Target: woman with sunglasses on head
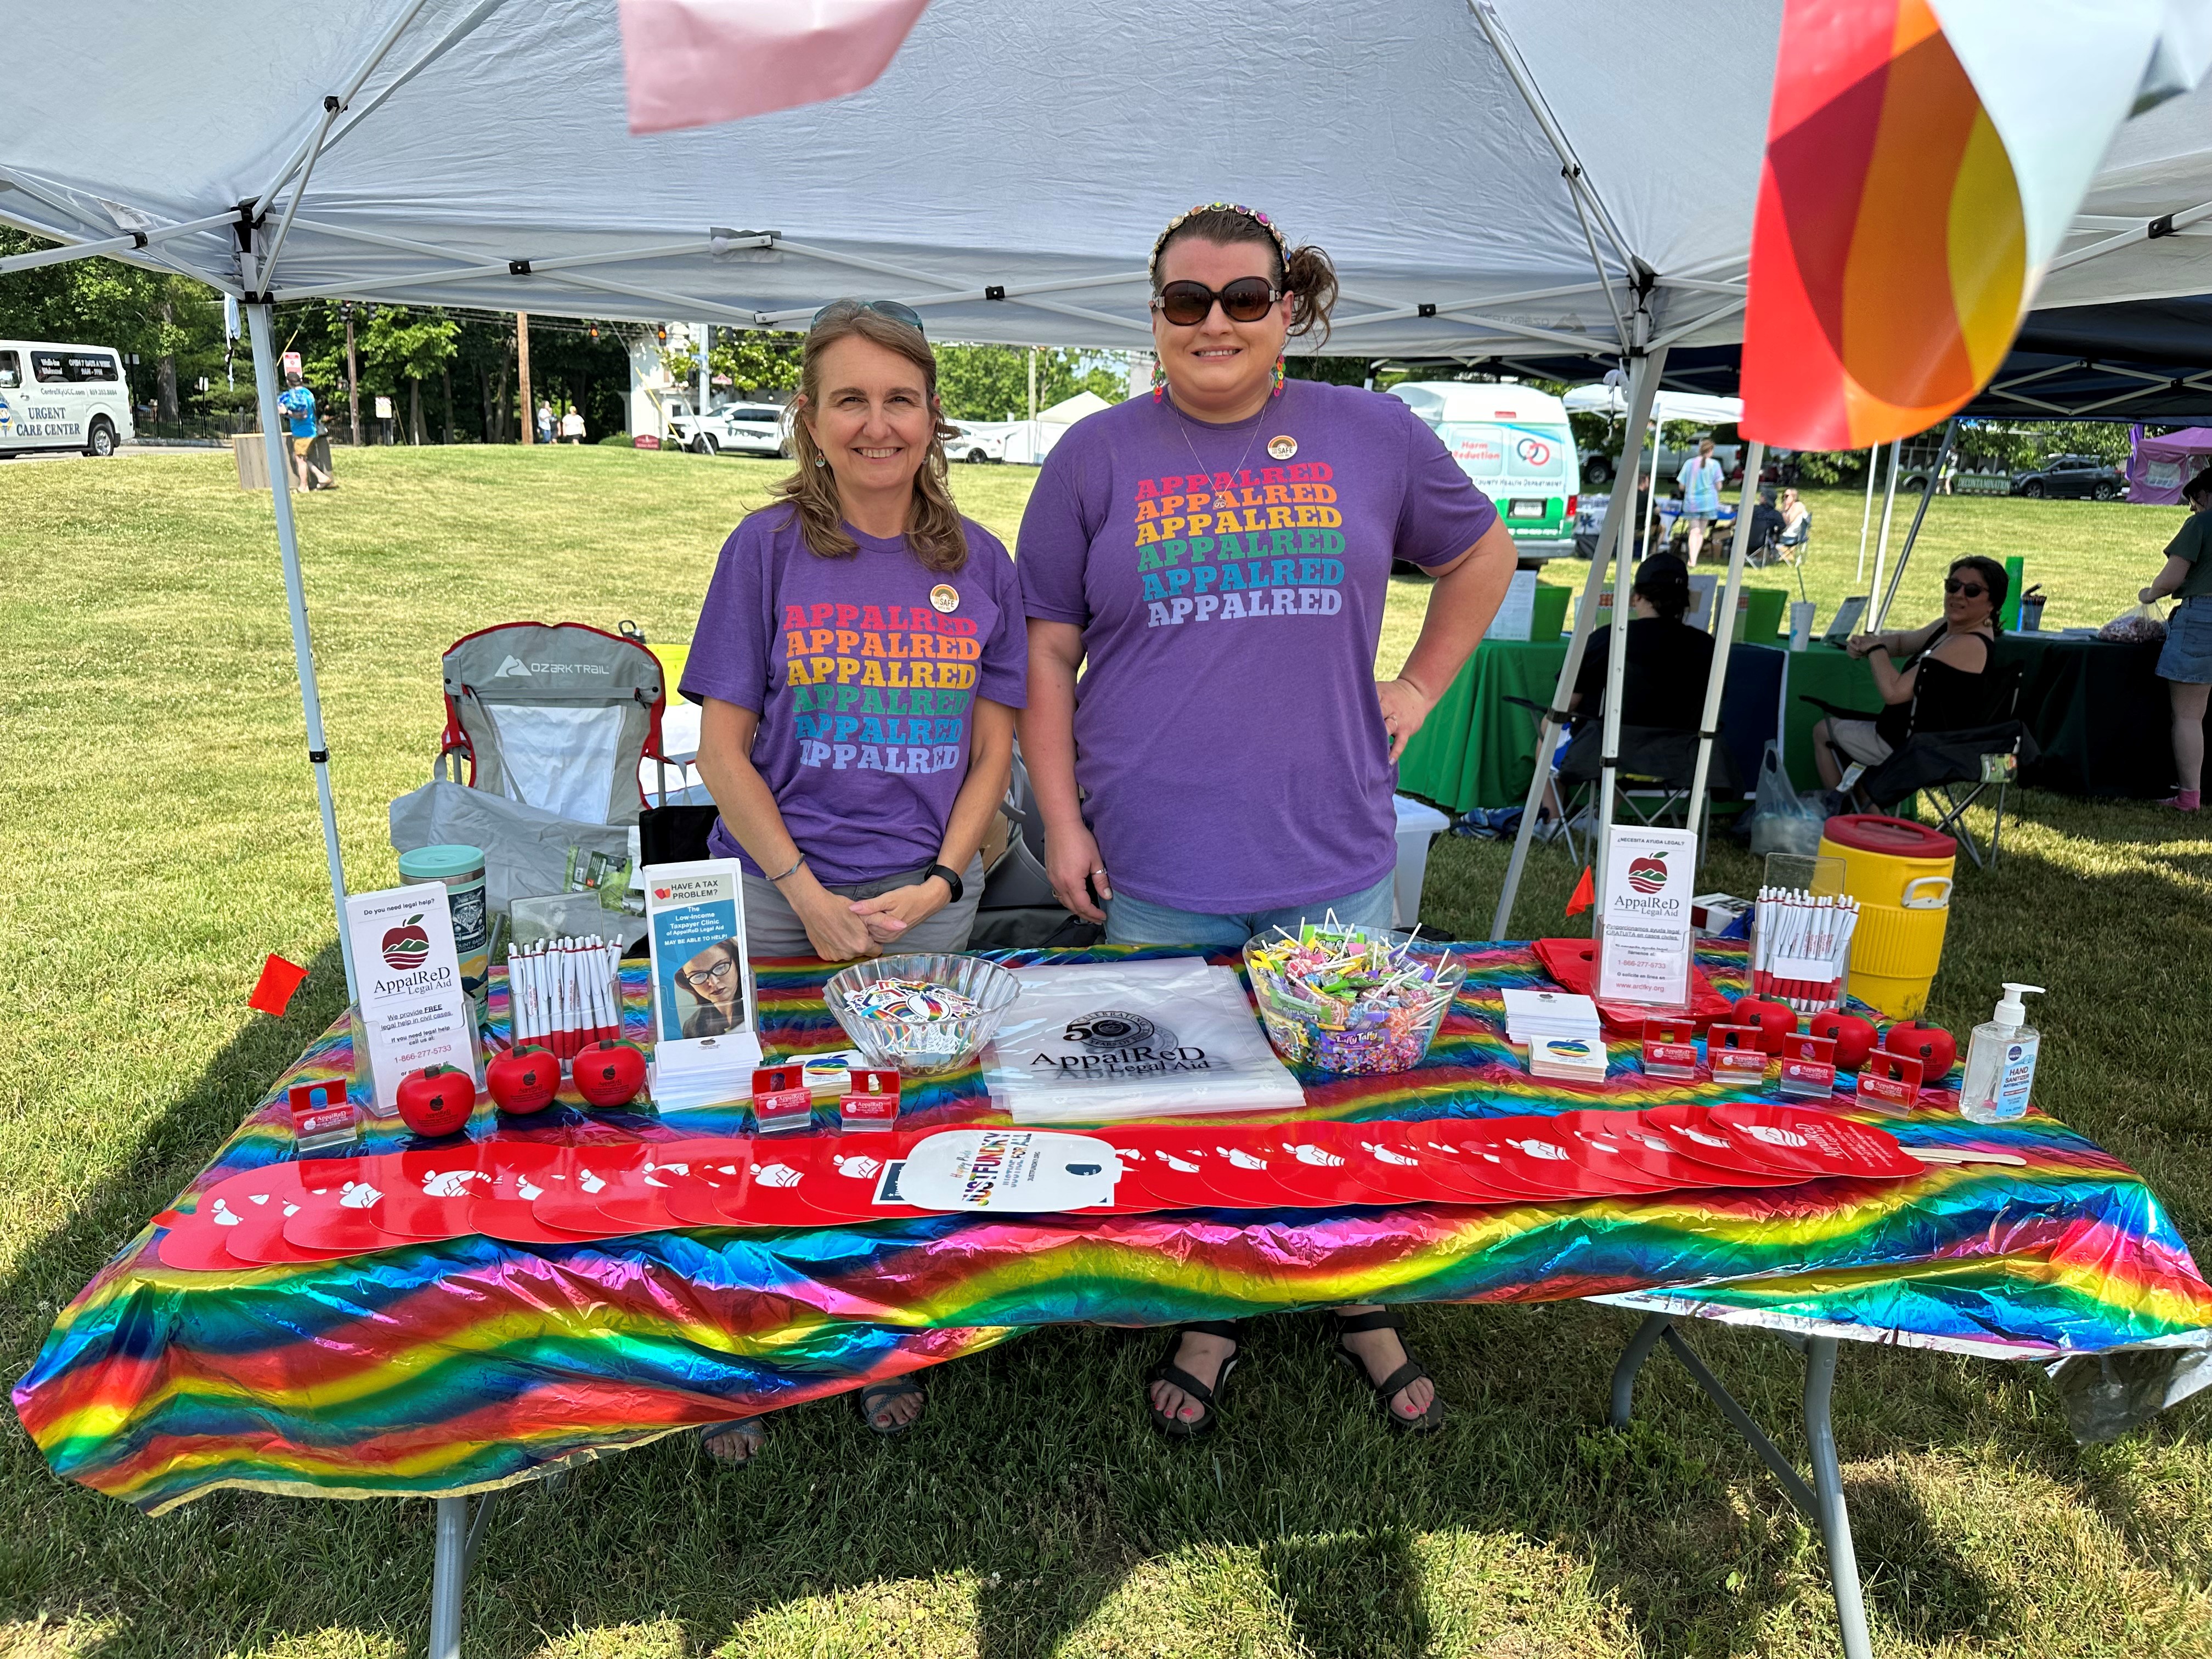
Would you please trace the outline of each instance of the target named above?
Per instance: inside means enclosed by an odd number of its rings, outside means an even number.
[[[1326,916],[1373,929],[1392,925],[1395,761],[1483,635],[1516,563],[1510,534],[1435,434],[1398,398],[1284,375],[1287,339],[1327,325],[1338,284],[1326,254],[1291,243],[1263,213],[1216,202],[1171,221],[1152,252],[1155,391],[1079,422],[1049,453],[1026,512],[1018,545],[1030,641],[1030,702],[1021,720],[1022,746],[1046,830],[1048,872],[1056,895],[1074,914],[1106,924],[1109,942],[1235,950],[1255,935]],[[1217,1321],[1178,1331],[1151,1382],[1151,1420],[1170,1435],[1201,1433],[1215,1422],[1214,1396],[1237,1352],[1237,1326]],[[1382,1309],[1340,1310],[1339,1340],[1400,1427],[1434,1427],[1443,1404]],[[1436,577],[1420,637],[1397,678],[1377,684],[1373,673],[1393,560],[1412,561]]]
[[[1872,720],[1825,719],[1814,727],[1814,761],[1825,787],[1839,787],[1844,766],[1838,750],[1851,762],[1872,767],[1887,759],[1915,732],[1955,731],[1988,724],[1996,719],[1986,674],[1996,634],[1996,617],[2007,594],[2008,575],[1996,562],[1977,555],[1955,561],[1946,575],[1944,615],[1922,629],[1856,635],[1846,643],[1851,655],[1868,659],[1885,708]]]
[[[842,300],[818,312],[805,341],[792,436],[799,465],[773,503],[743,520],[720,552],[681,682],[683,694],[703,705],[698,763],[720,811],[710,848],[742,864],[747,945],[751,955],[844,960],[893,951],[961,951],[969,942],[983,873],[978,849],[1010,778],[1014,710],[1024,703],[1026,657],[1018,586],[1007,550],[985,529],[959,515],[948,492],[935,361],[915,312],[894,302]],[[878,1433],[902,1432],[919,1415],[921,1389],[906,1378],[862,1391],[863,1413]],[[718,1458],[743,1462],[760,1442],[757,1419],[719,1426],[708,1443]]]

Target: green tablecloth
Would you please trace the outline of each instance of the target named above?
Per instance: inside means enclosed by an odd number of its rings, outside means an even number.
[[[2022,771],[2023,783],[2080,796],[2155,798],[2172,787],[2167,693],[2154,671],[2160,647],[2020,633],[1999,639],[1996,665],[2020,664],[2022,674],[2020,714],[2042,750],[2041,759]],[[1400,767],[1400,789],[1458,811],[1524,803],[1534,764],[1534,714],[1506,697],[1547,703],[1566,653],[1566,635],[1539,642],[1484,641],[1408,746]],[[1789,653],[1782,726],[1786,769],[1800,790],[1817,787],[1811,728],[1823,715],[1807,696],[1869,714],[1881,706],[1869,666],[1836,647],[1816,641],[1804,652]]]
[[[1516,696],[1544,706],[1554,693],[1567,647],[1566,635],[1554,640],[1527,642],[1484,641],[1406,749],[1400,765],[1399,789],[1457,811],[1524,804],[1534,767],[1536,713],[1505,699]],[[1784,758],[1791,777],[1801,789],[1818,787],[1809,736],[1820,712],[1797,700],[1807,690],[1844,706],[1874,708],[1877,704],[1870,669],[1838,648],[1817,646],[1803,653],[1790,653],[1784,711]]]

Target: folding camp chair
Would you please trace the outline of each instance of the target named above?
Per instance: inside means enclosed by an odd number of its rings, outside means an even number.
[[[661,665],[642,640],[580,624],[528,623],[501,624],[466,635],[447,649],[442,663],[447,720],[433,777],[450,778],[465,759],[465,785],[574,822],[599,825],[635,824],[646,799],[638,781],[641,759],[666,763],[660,728],[666,700]]]
[[[1915,732],[1887,759],[1871,768],[1862,768],[1832,741],[1829,748],[1843,766],[1846,795],[1864,810],[1887,810],[1924,790],[1939,803],[1936,829],[1958,839],[1978,869],[1992,868],[1999,857],[2005,801],[2020,768],[2039,758],[2039,749],[2025,724],[2016,718],[2022,670],[2014,664],[1988,671],[1993,680],[1984,708],[1996,717],[1986,724],[1944,731]],[[1986,855],[1964,823],[1964,813],[1993,787],[1996,791],[1994,821]],[[1869,720],[1875,716],[1808,696],[1801,698],[1833,719]]]
[[[1627,821],[1656,827],[1676,817],[1686,823],[1699,740],[1696,732],[1623,725],[1614,793]],[[1559,768],[1564,837],[1571,860],[1577,864],[1592,863],[1601,826],[1589,821],[1578,844],[1576,825],[1595,807],[1601,781],[1602,722],[1595,719],[1582,723],[1567,744]],[[1741,781],[1728,744],[1717,739],[1711,748],[1706,784],[1707,795],[1732,796],[1741,793]],[[1712,814],[1700,814],[1698,858],[1700,864]]]

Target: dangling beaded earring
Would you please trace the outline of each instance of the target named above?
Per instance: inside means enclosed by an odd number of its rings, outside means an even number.
[[[1152,399],[1157,404],[1163,400],[1168,387],[1168,381],[1164,373],[1164,365],[1156,358],[1153,366],[1152,376]]]
[[[814,459],[813,464],[815,467],[821,468],[826,465],[826,458],[818,453]]]
[[[1285,359],[1279,353],[1273,372],[1273,385],[1269,397],[1277,398],[1282,395],[1286,376]]]

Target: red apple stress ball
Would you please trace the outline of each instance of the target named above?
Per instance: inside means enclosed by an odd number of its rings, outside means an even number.
[[[425,1137],[441,1137],[456,1133],[466,1127],[475,1104],[476,1089],[472,1077],[465,1071],[441,1065],[435,1065],[404,1076],[395,1092],[398,1115],[410,1131]]]
[[[1769,1055],[1780,1055],[1784,1039],[1798,1032],[1798,1017],[1796,1012],[1782,1003],[1746,996],[1738,1000],[1732,1007],[1732,1024],[1759,1026],[1763,1034],[1760,1045]]]
[[[1830,1010],[1813,1016],[1807,1027],[1811,1035],[1834,1040],[1834,1062],[1840,1070],[1857,1072],[1875,1046],[1877,1034],[1875,1025],[1863,1018],[1838,1010]]]
[[[560,1062],[547,1048],[526,1043],[495,1056],[486,1066],[486,1085],[495,1104],[501,1111],[516,1115],[536,1113],[550,1104],[556,1096],[560,1080]]]
[[[1918,1059],[1923,1061],[1923,1075],[1928,1087],[1940,1088],[1955,1060],[1957,1048],[1954,1036],[1942,1028],[1903,1020],[1889,1026],[1881,1045],[1888,1051]]]
[[[630,1103],[643,1088],[647,1079],[647,1062],[641,1051],[628,1042],[608,1039],[589,1045],[573,1060],[572,1073],[578,1091],[591,1106],[611,1109]]]

